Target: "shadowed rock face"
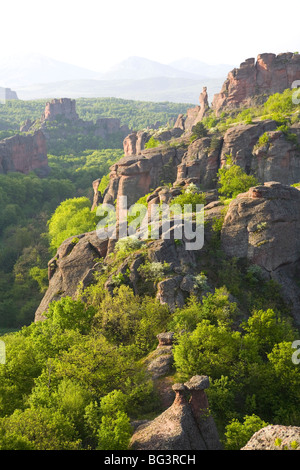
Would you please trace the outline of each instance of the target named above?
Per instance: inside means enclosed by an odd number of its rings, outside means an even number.
[[[300,54],[286,53],[276,55],[267,53],[259,55],[256,62],[254,58],[248,59],[240,65],[240,67],[232,70],[224,83],[220,93],[216,94],[213,99],[212,106],[217,114],[226,109],[232,109],[244,106],[250,106],[256,104],[258,100],[263,101],[267,99],[268,95],[276,93],[282,93],[286,88],[291,88],[294,81],[299,79],[300,69]]]
[[[31,135],[18,135],[4,139],[0,143],[0,173],[19,172],[27,174],[31,171],[38,170],[40,175],[43,176],[47,175],[50,170],[48,166],[46,143],[44,135],[40,130]]]
[[[49,305],[53,300],[58,300],[63,297],[69,296],[75,298],[78,291],[79,284],[82,283],[83,288],[89,285],[93,282],[93,274],[97,271],[98,259],[106,256],[108,241],[99,239],[96,232],[92,232],[72,237],[62,243],[54,257],[48,262],[48,271],[49,287],[38,308],[35,314],[35,321],[42,320]]]
[[[300,266],[300,191],[292,187],[275,182],[268,182],[263,185],[252,188],[247,192],[240,195],[230,203],[229,209],[225,218],[221,234],[221,241],[224,252],[231,257],[246,258],[256,265],[261,267],[266,278],[273,279],[279,282],[282,286],[282,292],[287,302],[291,304],[296,322],[300,324],[300,317],[299,312],[300,300],[299,289],[295,282]]]

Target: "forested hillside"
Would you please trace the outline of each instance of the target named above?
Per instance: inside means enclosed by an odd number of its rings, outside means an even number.
[[[154,441],[159,449],[182,444],[186,450],[200,449],[188,425],[199,417],[207,432],[214,421],[223,449],[240,450],[256,431],[269,425],[291,426],[299,436],[300,382],[299,364],[293,359],[293,342],[299,338],[299,260],[300,194],[297,188],[300,180],[299,150],[300,146],[299,105],[292,102],[292,90],[274,94],[262,104],[216,113],[210,108],[198,123],[199,106],[189,111],[186,119],[179,119],[175,134],[165,131],[174,109],[172,104],[163,128],[132,134],[141,147],[126,147],[128,154],[122,160],[123,150],[118,143],[114,148],[75,148],[72,139],[60,140],[61,147],[71,145],[70,154],[53,147],[48,157],[51,173],[45,178],[17,173],[0,175],[1,227],[1,338],[6,348],[6,363],[0,366],[0,449],[57,450],[128,450],[134,444],[148,450]],[[189,204],[189,217],[195,223],[198,204],[204,204],[204,244],[201,249],[188,250],[186,238],[179,238],[175,224],[169,228],[170,237],[129,237],[113,242],[99,239],[95,231],[97,220],[96,209],[91,212],[92,182],[101,178],[99,189],[105,200],[113,204],[125,193],[146,212],[154,201],[160,208],[165,203],[177,209]],[[82,100],[77,109],[86,120],[96,116],[101,101]],[[146,113],[150,123],[155,123],[166,104],[152,104]],[[133,129],[145,129],[144,104],[133,122],[125,122]],[[283,448],[299,449],[298,437],[287,442]],[[34,312],[43,296],[42,309],[33,321]],[[198,393],[197,409],[192,409],[193,392]],[[64,122],[58,119],[53,125],[54,134]],[[202,388],[190,384],[201,377]],[[275,436],[273,444],[281,448],[281,440]],[[125,102],[124,117],[130,112]],[[119,100],[112,100],[113,106],[120,106]],[[132,117],[138,108],[136,103],[132,109]],[[279,181],[268,179],[274,173]],[[150,139],[142,146],[145,135]],[[185,420],[189,412],[192,421]]]
[[[90,207],[93,195],[92,181],[108,174],[110,166],[123,156],[122,138],[116,134],[106,140],[93,134],[78,135],[74,132],[74,123],[60,120],[49,123],[47,131],[50,136],[47,147],[48,151],[48,162],[52,172],[45,178],[41,179],[34,174],[24,175],[17,172],[0,176],[0,328],[18,328],[31,322],[47,283],[47,263],[49,259],[49,242],[47,232],[47,222],[61,202],[70,198],[86,198],[86,205]],[[118,118],[124,123],[137,130],[160,122],[162,126],[175,119],[179,112],[185,112],[187,106],[169,103],[152,103],[128,101],[115,99],[81,99],[76,103],[79,117],[85,120],[95,121],[100,117],[111,117]],[[40,119],[45,107],[45,100],[29,101],[16,101],[0,104],[0,140],[15,135],[19,131],[21,124],[28,119],[33,122]],[[103,191],[107,182],[107,177],[100,188]]]

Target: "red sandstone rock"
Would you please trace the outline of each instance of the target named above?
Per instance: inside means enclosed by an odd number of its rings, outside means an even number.
[[[300,78],[300,54],[285,53],[277,55],[273,54],[259,54],[256,63],[254,58],[248,59],[240,65],[240,68],[236,68],[229,72],[228,76],[222,87],[221,92],[215,95],[213,99],[212,106],[218,115],[223,109],[232,109],[244,106],[250,106],[254,104],[259,100],[266,100],[267,96],[278,92],[281,93],[287,88],[291,88],[294,81]]]
[[[78,115],[76,111],[76,101],[72,99],[66,98],[62,98],[60,99],[54,99],[46,103],[45,109],[44,113],[42,117],[42,121],[51,121],[56,120],[58,116],[62,116],[66,119],[73,120],[78,120]]]
[[[33,134],[23,135],[18,135],[4,139],[0,143],[0,173],[19,172],[27,174],[31,171],[38,170],[42,176],[49,172],[45,135],[39,130]]]

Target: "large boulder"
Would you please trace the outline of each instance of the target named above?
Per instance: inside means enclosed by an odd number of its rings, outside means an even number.
[[[40,304],[35,314],[35,322],[43,319],[50,303],[55,300],[68,296],[76,298],[80,284],[84,288],[92,283],[99,264],[99,259],[106,256],[108,240],[99,240],[96,231],[79,235],[75,237],[71,237],[64,241],[58,249],[56,255],[48,262],[48,271],[49,287]]]
[[[32,171],[37,171],[40,176],[46,176],[50,170],[48,164],[46,140],[42,131],[38,129],[34,134],[22,135],[16,135],[0,141],[0,173],[17,172],[25,173],[26,174]]]
[[[273,425],[269,425],[256,432],[248,442],[241,450],[277,450],[275,451],[284,450],[300,450],[300,427],[292,426]]]
[[[300,295],[296,280],[300,264],[300,192],[295,188],[283,185],[277,182],[268,182],[263,185],[252,188],[248,192],[241,194],[230,203],[224,222],[221,234],[221,243],[224,251],[229,257],[245,258],[254,264],[260,267],[266,278],[278,281],[282,286],[285,299],[291,304],[296,321],[300,324]]]
[[[254,148],[257,144],[261,135],[262,135],[266,132],[273,131],[277,128],[277,122],[270,120],[266,120],[251,124],[240,124],[230,128],[225,132],[220,158],[220,166],[223,167],[226,163],[226,159],[229,154],[232,158],[234,163],[238,165],[247,173],[254,172],[253,164],[255,164],[255,160],[253,156]]]

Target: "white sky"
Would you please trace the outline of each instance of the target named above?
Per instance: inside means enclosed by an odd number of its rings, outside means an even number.
[[[222,63],[237,65],[248,57],[255,57],[262,52],[273,52],[300,51],[299,17],[300,9],[300,0],[291,0],[287,2],[275,0],[253,0],[249,1],[237,0],[180,0],[96,0],[49,0],[45,2],[41,0],[2,0],[0,6],[0,41],[1,47],[0,58],[22,53],[39,53],[59,60],[102,72],[112,65],[133,55],[143,57],[165,63],[184,57],[189,57],[213,64]]]

